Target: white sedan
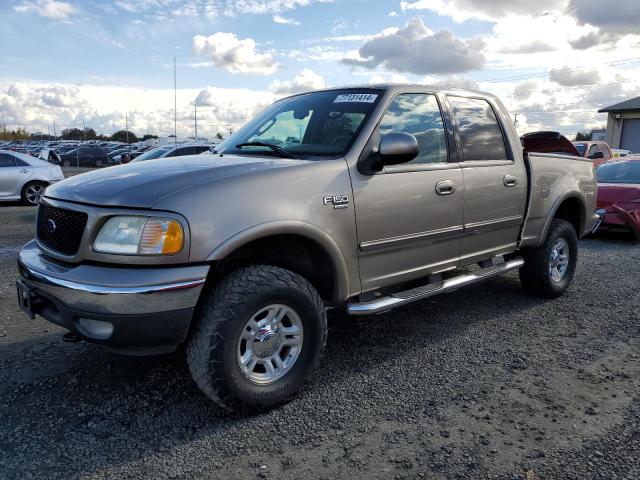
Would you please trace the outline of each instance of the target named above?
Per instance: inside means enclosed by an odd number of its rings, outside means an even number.
[[[40,197],[48,185],[64,179],[63,173],[60,167],[27,155],[7,150],[0,150],[0,201],[15,201],[20,200],[29,205],[37,205]]]

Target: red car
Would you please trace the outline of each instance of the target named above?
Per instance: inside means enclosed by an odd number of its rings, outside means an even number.
[[[592,159],[594,167],[596,167],[610,160],[613,156],[609,146],[606,142],[600,141],[579,141],[577,142],[572,142],[582,157]]]
[[[605,216],[599,229],[614,231],[629,231],[635,235],[636,239],[640,240],[640,155],[638,156],[629,156],[611,160],[597,168],[596,172],[598,183],[598,190],[597,213]]]

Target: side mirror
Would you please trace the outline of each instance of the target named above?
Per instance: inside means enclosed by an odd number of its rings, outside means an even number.
[[[406,163],[412,160],[418,155],[419,151],[418,141],[414,135],[408,133],[398,132],[393,132],[382,136],[380,143],[378,152],[381,160],[384,165],[394,165]]]
[[[604,159],[604,153],[602,152],[596,152],[588,158],[592,159]]]

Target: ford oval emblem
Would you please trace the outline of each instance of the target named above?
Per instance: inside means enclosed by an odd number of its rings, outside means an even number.
[[[46,225],[46,229],[47,233],[51,234],[55,232],[57,228],[57,226],[54,220],[52,219],[48,219]]]

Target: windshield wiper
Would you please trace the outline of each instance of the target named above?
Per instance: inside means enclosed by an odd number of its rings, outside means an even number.
[[[299,159],[296,155],[291,152],[276,145],[271,143],[258,141],[249,142],[237,144],[236,147],[239,148],[253,146],[260,146],[269,148],[283,158]]]

